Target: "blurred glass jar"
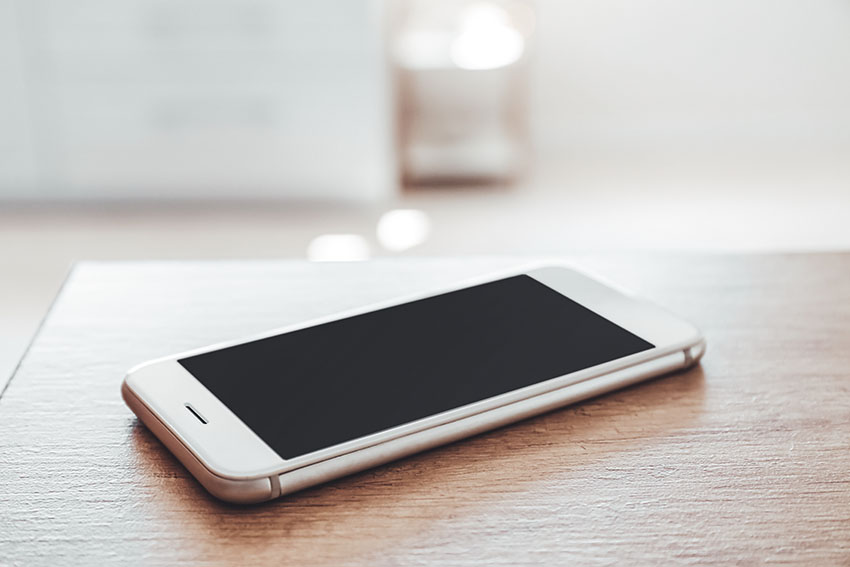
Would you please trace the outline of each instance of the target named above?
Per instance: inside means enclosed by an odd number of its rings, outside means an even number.
[[[399,5],[393,53],[398,76],[400,161],[405,182],[409,184],[474,181],[481,182],[510,180],[518,176],[524,167],[528,153],[527,118],[527,82],[529,47],[534,25],[534,15],[531,2],[516,0],[505,1],[457,0],[410,0]]]

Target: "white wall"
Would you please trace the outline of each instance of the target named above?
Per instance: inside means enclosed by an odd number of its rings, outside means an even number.
[[[537,0],[537,39],[532,88],[532,124],[536,145],[545,153],[568,149],[616,150],[779,151],[850,146],[850,1],[838,0]]]
[[[25,78],[24,63],[16,10],[12,0],[0,0],[0,194],[4,187],[20,187],[32,184],[36,174],[35,151],[27,86]]]
[[[396,176],[392,158],[391,103],[380,53],[381,29],[370,20],[373,0],[329,0],[302,3],[271,0],[79,0],[0,0],[0,195],[61,196],[98,195],[197,196],[291,195],[299,197],[351,198],[388,195]],[[534,0],[537,24],[530,89],[533,142],[542,156],[573,150],[775,154],[850,148],[850,1],[839,0]]]

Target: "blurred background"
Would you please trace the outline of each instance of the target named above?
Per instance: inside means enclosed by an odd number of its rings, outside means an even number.
[[[6,380],[74,260],[93,259],[305,258],[316,261],[355,261],[397,255],[523,254],[661,250],[727,252],[836,250],[850,248],[850,3],[846,0],[503,0],[107,0],[0,0],[0,385]]]

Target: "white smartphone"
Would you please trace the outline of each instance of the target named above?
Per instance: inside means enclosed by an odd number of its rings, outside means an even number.
[[[124,379],[121,392],[128,406],[212,494],[228,502],[247,503],[263,501],[479,433],[668,372],[692,366],[704,353],[705,343],[697,327],[648,302],[637,299],[566,266],[548,265],[518,270],[273,331],[255,337],[199,349],[136,366]]]

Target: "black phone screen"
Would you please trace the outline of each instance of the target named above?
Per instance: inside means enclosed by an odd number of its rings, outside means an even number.
[[[527,275],[520,275],[182,359],[181,364],[285,460],[652,348],[651,344]]]

